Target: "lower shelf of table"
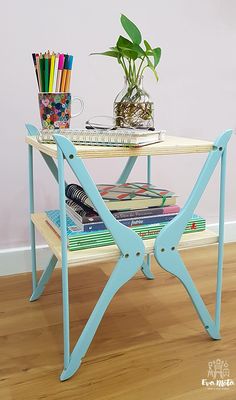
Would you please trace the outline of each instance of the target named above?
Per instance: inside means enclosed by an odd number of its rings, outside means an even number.
[[[116,245],[111,245],[109,246],[99,247],[90,249],[74,251],[68,251],[68,265],[81,265],[104,261],[108,261],[118,259],[120,252]],[[59,237],[46,221],[46,213],[36,213],[31,215],[31,219],[37,229],[60,262],[61,259],[61,241]],[[218,235],[212,231],[206,230],[205,231],[185,234],[183,235],[179,244],[178,248],[182,249],[213,244],[218,242]],[[152,254],[155,239],[144,240],[146,254]]]

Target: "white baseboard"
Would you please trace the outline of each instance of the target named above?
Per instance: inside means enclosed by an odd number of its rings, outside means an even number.
[[[225,243],[236,242],[236,221],[227,221],[229,222],[225,222],[224,227],[225,225],[224,239]],[[214,223],[216,224],[208,224],[207,227],[209,229],[217,233],[218,233],[219,227],[218,223]]]
[[[25,247],[22,247],[7,249],[0,250],[0,276],[7,275],[17,274],[21,273],[30,272],[31,270],[31,254],[30,247],[29,246]],[[46,245],[37,246],[37,270],[43,269],[48,262],[50,258],[51,253],[49,247]]]
[[[23,273],[31,271],[31,262],[30,247],[17,247],[19,248],[4,249],[0,251],[0,276],[16,274]],[[51,253],[47,245],[37,246],[37,270],[44,269],[48,262],[50,258]],[[225,223],[225,243],[236,242],[236,221],[230,221]],[[218,234],[218,224],[210,224],[206,227]]]

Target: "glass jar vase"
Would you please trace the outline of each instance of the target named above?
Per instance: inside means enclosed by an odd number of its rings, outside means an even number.
[[[114,101],[113,114],[116,122],[116,126],[120,128],[139,128],[148,129],[154,127],[154,107],[149,95],[143,88],[143,77],[141,77],[137,83],[131,83],[125,78],[124,86],[122,90],[116,97]]]

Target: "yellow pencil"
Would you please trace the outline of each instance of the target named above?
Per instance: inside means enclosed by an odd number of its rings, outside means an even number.
[[[49,92],[52,92],[53,90],[54,74],[54,73],[55,57],[54,52],[51,57],[50,70],[49,86]]]

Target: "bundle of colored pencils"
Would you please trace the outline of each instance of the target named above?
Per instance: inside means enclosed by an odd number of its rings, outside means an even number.
[[[39,53],[40,54],[33,53],[32,56],[34,64],[35,70],[38,86],[40,92],[70,92],[70,83],[72,66],[73,60],[73,56],[71,55],[59,53],[50,53],[49,51],[43,54]]]

